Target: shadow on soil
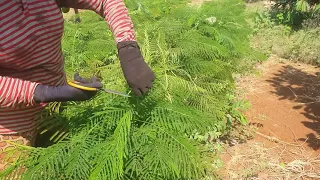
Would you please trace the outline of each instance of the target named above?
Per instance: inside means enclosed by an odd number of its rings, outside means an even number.
[[[301,103],[294,107],[294,109],[301,110],[304,116],[310,120],[308,121],[302,121],[303,124],[317,133],[317,134],[309,133],[306,138],[299,139],[300,141],[304,141],[311,147],[315,150],[320,149],[320,141],[317,137],[318,134],[320,134],[320,79],[315,75],[304,72],[289,65],[283,67],[283,69],[276,73],[274,78],[268,80],[276,89],[273,93],[277,94],[280,98],[280,100],[287,99],[299,103]]]

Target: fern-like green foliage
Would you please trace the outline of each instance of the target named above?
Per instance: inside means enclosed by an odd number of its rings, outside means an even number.
[[[191,137],[196,132],[203,135],[209,131],[224,134],[227,124],[227,115],[239,116],[231,97],[234,87],[232,75],[241,59],[251,53],[248,40],[248,36],[251,32],[246,24],[243,14],[244,6],[241,0],[220,0],[206,3],[198,9],[186,5],[187,1],[183,0],[164,1],[160,0],[134,0],[126,2],[136,29],[138,41],[146,61],[155,72],[157,78],[151,91],[147,96],[126,98],[101,92],[93,100],[79,103],[53,104],[49,107],[51,113],[43,118],[39,125],[40,130],[56,130],[53,139],[57,142],[47,148],[20,147],[29,155],[25,159],[17,162],[7,171],[2,172],[3,178],[12,172],[17,172],[18,168],[22,166],[26,167],[21,179],[90,179],[94,180],[133,179],[149,180],[170,179],[199,179],[206,173],[197,144]],[[65,22],[65,32],[63,42],[63,47],[68,75],[78,70],[81,75],[89,76],[94,74],[101,76],[105,88],[121,91],[129,91],[122,74],[120,66],[118,61],[113,37],[104,20],[92,12],[86,12],[82,14],[82,23],[76,24]]]

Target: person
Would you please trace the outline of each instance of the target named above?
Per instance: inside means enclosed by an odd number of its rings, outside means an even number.
[[[104,18],[113,34],[123,74],[129,86],[136,95],[140,96],[148,91],[152,86],[155,77],[154,73],[144,60],[137,42],[132,21],[128,14],[128,10],[123,1],[124,0],[1,0],[0,3],[0,154],[0,170],[4,169],[11,164],[3,159],[6,148],[14,148],[7,140],[12,141],[19,144],[33,146],[36,133],[36,120],[46,104],[52,102],[85,101],[90,99],[96,94],[71,87],[67,84],[66,75],[64,71],[64,60],[62,52],[61,42],[64,26],[63,27],[64,20],[60,9],[63,7],[91,10]],[[98,79],[94,78],[87,80],[75,73],[74,79],[89,87],[101,88],[102,84]]]

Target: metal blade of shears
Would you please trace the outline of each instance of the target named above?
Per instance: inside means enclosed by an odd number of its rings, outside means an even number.
[[[73,87],[84,90],[89,91],[94,91],[101,90],[107,93],[115,94],[118,95],[126,97],[131,97],[130,95],[123,93],[115,91],[102,88],[96,89],[98,88],[93,88],[84,86],[79,84],[79,82],[75,81],[68,81],[68,84]]]
[[[118,95],[126,97],[132,97],[130,95],[123,93],[115,91],[102,88],[100,90],[104,91],[104,92]]]

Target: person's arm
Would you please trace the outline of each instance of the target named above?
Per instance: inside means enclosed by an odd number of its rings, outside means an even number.
[[[33,82],[25,81],[18,79],[7,77],[0,76],[0,108],[7,107],[16,107],[23,104],[26,105],[32,105],[35,103],[33,99],[33,95],[36,87],[38,84]]]
[[[17,107],[21,105],[31,106],[40,103],[58,102],[75,101],[81,101],[88,100],[93,97],[96,93],[96,91],[85,91],[72,87],[68,85],[58,86],[50,86],[44,85],[37,83],[14,78],[0,76],[0,108],[10,108]],[[73,76],[75,80],[88,87],[98,88],[96,89],[102,88],[101,82],[96,78],[92,78],[91,80],[83,79],[77,73]]]
[[[105,19],[108,25],[114,36],[116,43],[124,41],[135,41],[135,34],[132,21],[128,14],[128,11],[123,1],[124,0],[57,0],[58,6],[61,7],[66,7],[78,9],[84,9],[91,10],[95,12]]]
[[[124,0],[56,0],[59,7],[93,10],[101,16],[105,18],[112,32],[115,39],[118,51],[118,54],[125,79],[135,94],[139,96],[148,91],[152,86],[155,76],[151,69],[144,60],[141,53],[139,46],[136,40],[132,19],[128,16],[128,11],[123,1]]]

